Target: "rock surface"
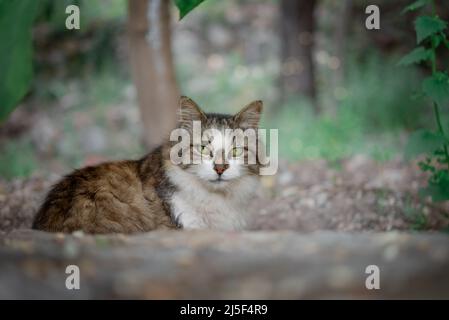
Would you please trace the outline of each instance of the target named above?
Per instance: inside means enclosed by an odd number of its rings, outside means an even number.
[[[99,236],[50,234],[27,230],[20,230],[0,235],[0,299],[28,298],[67,298],[72,299],[85,298],[216,299],[228,298],[237,299],[354,298],[449,298],[449,237],[441,234],[413,234],[391,233],[376,234],[321,232],[302,234],[289,231],[230,233],[203,231],[192,232],[162,231],[132,236]],[[369,275],[364,271],[368,265],[377,265],[380,270],[380,290],[367,290],[364,283]],[[67,275],[65,271],[68,265],[77,265],[80,269],[80,290],[68,290],[65,285]]]

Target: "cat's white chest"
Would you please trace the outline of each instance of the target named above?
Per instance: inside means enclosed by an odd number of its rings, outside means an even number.
[[[184,229],[199,229],[208,228],[222,230],[239,230],[243,229],[245,225],[244,214],[235,202],[228,198],[202,190],[191,189],[189,193],[185,190],[177,192],[173,195],[171,203],[173,217]]]

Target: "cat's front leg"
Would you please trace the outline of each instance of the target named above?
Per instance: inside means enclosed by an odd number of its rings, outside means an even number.
[[[195,210],[182,198],[175,195],[171,202],[172,212],[172,216],[176,224],[184,229],[190,230],[195,229],[204,229],[209,227],[201,215]]]
[[[202,229],[211,228],[206,223],[197,217],[194,216],[190,214],[183,214],[181,213],[179,221],[179,225],[184,229],[189,230]]]

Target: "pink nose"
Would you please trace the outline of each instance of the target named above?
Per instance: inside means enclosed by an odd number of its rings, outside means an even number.
[[[229,164],[214,164],[214,169],[217,173],[218,175],[222,175],[225,170],[229,167]]]

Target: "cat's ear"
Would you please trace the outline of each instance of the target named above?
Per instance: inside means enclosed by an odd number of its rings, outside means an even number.
[[[258,128],[263,106],[263,101],[259,100],[252,102],[246,106],[239,112],[234,116],[235,121],[238,123],[239,127],[244,128]]]
[[[194,101],[188,97],[182,95],[179,101],[178,121],[179,127],[183,127],[190,128],[193,121],[202,121],[206,119],[206,115]]]

